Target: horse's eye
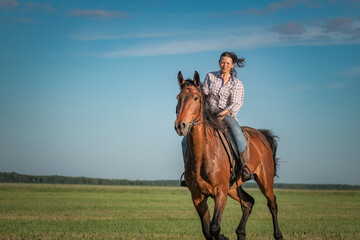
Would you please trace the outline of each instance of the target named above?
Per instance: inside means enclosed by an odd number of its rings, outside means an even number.
[[[198,99],[198,97],[194,97],[194,100],[197,101]]]

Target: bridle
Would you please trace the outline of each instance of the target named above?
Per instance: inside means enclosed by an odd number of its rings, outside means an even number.
[[[205,122],[203,121],[198,121],[196,120],[201,118],[199,117],[201,117],[203,113],[202,103],[201,99],[202,101],[202,96],[200,99],[200,108],[199,115],[195,118],[192,120],[191,127],[199,125],[203,123]]]
[[[192,119],[190,128],[189,129],[189,130],[193,127],[201,124],[205,122],[204,121],[200,121],[200,119],[203,114],[203,109],[202,104],[203,104],[202,100],[203,98],[201,93],[199,99],[200,104],[200,108],[198,116]]]
[[[201,96],[199,100],[200,104],[200,106],[199,115],[197,117],[193,119],[191,123],[191,127],[193,127],[201,124],[205,122],[204,121],[200,121],[200,119],[203,114],[203,109],[202,105],[203,105],[202,101],[203,97]]]

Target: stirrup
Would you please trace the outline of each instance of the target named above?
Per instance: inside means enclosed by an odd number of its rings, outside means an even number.
[[[249,168],[245,165],[243,165],[243,167],[241,171],[241,177],[243,182],[245,182],[249,180],[254,179],[254,176]],[[246,167],[247,169],[247,170],[245,169]]]
[[[184,175],[184,173],[183,173],[180,178],[180,186],[185,187],[187,187],[186,181],[183,179]]]

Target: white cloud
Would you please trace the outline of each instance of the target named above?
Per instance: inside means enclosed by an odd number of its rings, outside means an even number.
[[[209,40],[207,41],[171,41],[161,44],[146,44],[138,46],[117,51],[107,52],[100,56],[107,58],[128,57],[145,56],[168,55],[177,54],[182,54],[206,51],[216,49],[221,49],[224,47],[221,42]]]
[[[20,4],[17,1],[13,0],[0,0],[0,8],[10,8],[18,6]]]
[[[44,3],[28,3],[26,6],[30,9],[36,9],[50,13],[52,13],[56,11],[50,4]]]
[[[358,30],[360,25],[360,19],[355,19],[339,18],[334,20],[329,19],[315,23],[306,24],[295,22],[289,22],[272,27],[268,26],[256,27],[251,27],[239,29],[209,30],[185,31],[169,31],[151,32],[119,34],[114,34],[98,33],[94,32],[73,34],[70,38],[74,40],[81,41],[110,40],[122,39],[124,40],[138,38],[139,41],[126,41],[127,44],[119,43],[119,48],[109,51],[94,55],[107,58],[116,58],[136,56],[148,56],[165,55],[184,54],[208,51],[216,51],[228,49],[245,49],[269,47],[296,46],[338,45],[351,44],[360,44],[360,34]],[[334,22],[338,23],[337,28],[329,28],[327,23]],[[142,41],[142,38],[157,38],[153,41]],[[87,56],[95,56],[92,54],[87,54]]]
[[[199,52],[237,48],[243,49],[248,48],[271,46],[277,44],[277,39],[269,35],[265,35],[259,36],[260,35],[237,36],[230,36],[226,38],[202,38],[191,40],[173,40],[161,43],[147,44],[138,45],[133,47],[120,50],[116,51],[107,52],[99,55],[102,57],[109,58],[127,57],[144,56],[171,55],[178,54],[183,54]]]
[[[309,85],[301,85],[293,87],[293,90],[296,91],[309,91],[314,89],[314,87]]]
[[[333,83],[325,87],[327,88],[336,90],[341,89],[347,86],[346,85],[345,83]]]
[[[11,21],[14,22],[28,22],[28,23],[32,22],[32,19],[28,18],[20,17],[16,18],[12,18]]]
[[[266,8],[260,9],[253,8],[235,12],[235,14],[251,14],[258,15],[266,13],[272,13],[277,12],[282,10],[295,9],[300,6],[303,6],[309,8],[320,8],[322,4],[321,3],[322,0],[281,0],[283,1],[269,2]]]
[[[93,32],[87,32],[75,33],[68,37],[71,38],[69,39],[80,41],[87,41],[108,40],[124,39],[141,38],[159,38],[187,35],[195,32],[189,32],[191,31],[185,32],[172,32],[166,31],[162,32],[140,33],[136,33],[118,34],[101,32],[97,32],[91,31]]]
[[[286,23],[274,26],[272,29],[273,31],[281,34],[290,35],[299,35],[304,33],[305,31],[301,24],[302,23],[296,22],[289,22],[287,23]]]
[[[345,77],[351,77],[360,78],[360,64],[355,66],[354,66],[343,71],[339,73],[340,76]]]
[[[93,19],[111,19],[128,18],[129,16],[129,14],[125,12],[118,11],[114,11],[96,10],[90,10],[92,9],[85,10],[79,9],[75,9],[68,12],[67,15],[72,16],[88,18]]]
[[[218,38],[210,37],[207,35],[203,37],[193,38],[190,40],[173,40],[173,39],[159,41],[153,43],[141,44],[121,49],[100,54],[101,57],[112,58],[138,56],[148,56],[163,55],[184,54],[198,52],[229,49],[246,49],[268,47],[295,46],[318,45],[328,45],[351,44],[360,44],[360,38],[355,38],[349,33],[340,34],[338,33],[324,33],[320,27],[312,27],[304,30],[306,31],[300,35],[286,35],[269,31],[263,29],[253,33],[246,32],[244,33],[223,34],[219,33],[220,36],[229,36]]]

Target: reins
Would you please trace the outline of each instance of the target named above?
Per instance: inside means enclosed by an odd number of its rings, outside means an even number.
[[[218,135],[223,145],[228,156],[230,165],[232,169],[232,170],[230,173],[230,178],[232,178],[235,180],[237,193],[239,198],[239,201],[242,211],[244,210],[242,204],[241,205],[242,194],[238,184],[238,177],[235,168],[236,167],[232,165],[232,157],[233,159],[232,153],[223,133],[221,131],[217,130]]]

